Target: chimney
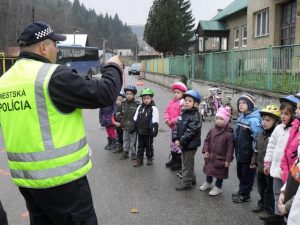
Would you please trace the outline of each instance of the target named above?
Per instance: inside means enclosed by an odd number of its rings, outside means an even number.
[[[222,9],[217,9],[218,13],[222,12],[224,10]]]

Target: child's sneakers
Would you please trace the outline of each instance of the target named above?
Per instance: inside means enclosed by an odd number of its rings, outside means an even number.
[[[119,159],[123,160],[128,159],[129,155],[128,157],[128,152],[124,152],[121,158]]]
[[[198,188],[202,191],[204,191],[208,189],[212,188],[212,184],[211,184],[207,182],[204,183]]]
[[[218,194],[222,193],[222,189],[215,186],[214,186],[210,192],[209,191],[209,195],[213,196],[220,195]]]

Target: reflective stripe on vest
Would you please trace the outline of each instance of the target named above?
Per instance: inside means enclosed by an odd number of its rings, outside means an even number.
[[[34,188],[42,188],[56,186],[70,182],[83,176],[90,170],[91,165],[86,138],[84,135],[79,141],[60,147],[55,148],[54,141],[51,131],[50,121],[48,113],[49,102],[49,94],[47,95],[47,99],[44,91],[48,84],[45,87],[45,80],[50,78],[57,65],[47,64],[43,64],[37,74],[34,85],[36,107],[42,140],[44,147],[43,151],[33,152],[10,152],[9,148],[7,153],[12,177],[14,182],[19,186],[22,186]],[[78,129],[82,129],[84,134],[83,124]],[[79,114],[70,116],[75,116],[79,119]],[[80,121],[76,119],[75,121]],[[69,141],[73,139],[68,139]]]

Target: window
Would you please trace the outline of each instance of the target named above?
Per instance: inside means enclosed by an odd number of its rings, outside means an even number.
[[[255,37],[260,37],[268,35],[269,31],[269,12],[267,9],[256,14],[256,20]]]
[[[200,37],[199,40],[199,52],[203,52],[203,44],[204,42],[203,37]]]
[[[238,48],[239,46],[239,34],[240,36],[239,28],[235,28],[234,31],[234,48]]]
[[[247,26],[242,26],[242,46],[245,47],[247,46]]]

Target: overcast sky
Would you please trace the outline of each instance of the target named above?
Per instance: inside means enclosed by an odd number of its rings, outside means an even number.
[[[80,0],[80,2],[84,4],[86,8],[90,8],[94,9],[98,14],[101,13],[103,14],[107,13],[113,16],[117,13],[119,17],[122,21],[127,23],[128,25],[145,24],[147,19],[149,10],[154,0]],[[191,6],[192,12],[196,20],[196,25],[199,20],[208,20],[217,14],[217,9],[223,9],[234,0],[191,0]]]

